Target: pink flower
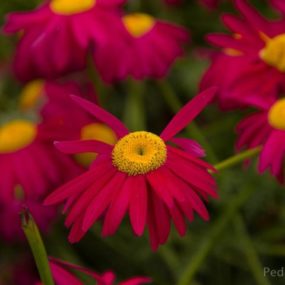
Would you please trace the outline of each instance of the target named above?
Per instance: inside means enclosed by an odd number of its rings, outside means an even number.
[[[239,135],[239,138],[237,142],[237,148],[240,149],[243,147],[253,148],[262,145],[262,150],[259,159],[258,171],[262,174],[266,169],[270,170],[271,174],[277,178],[282,184],[284,181],[284,169],[285,147],[285,106],[285,98],[274,100],[266,106],[262,105],[257,113],[255,113],[242,120],[237,127],[237,131]]]
[[[0,126],[0,167],[1,175],[0,186],[1,190],[0,195],[0,200],[4,201],[12,199],[16,196],[35,199],[43,196],[51,189],[57,186],[68,179],[79,173],[78,167],[67,157],[58,152],[53,146],[52,142],[52,138],[47,139],[43,128],[43,124],[37,124],[27,119],[14,119],[5,123]]]
[[[37,106],[39,107],[41,115],[44,121],[44,131],[48,136],[54,140],[62,140],[71,139],[76,140],[80,139],[84,140],[89,139],[96,139],[114,145],[117,140],[116,136],[112,129],[100,122],[95,122],[93,117],[77,106],[77,104],[70,99],[70,94],[85,98],[97,104],[97,96],[91,84],[82,84],[80,85],[72,81],[61,83],[50,81],[34,81],[26,85],[21,95],[20,108],[26,112],[32,110]],[[96,154],[84,154],[75,155],[75,159],[80,165],[89,166],[92,161],[96,158]]]
[[[37,78],[56,78],[67,73],[85,68],[88,51],[96,45],[103,43],[111,32],[112,27],[119,19],[119,8],[126,0],[85,0],[81,1],[59,0],[50,0],[34,11],[13,13],[9,15],[4,30],[7,33],[19,33],[21,38],[17,48],[14,63],[14,69],[18,78],[23,81],[27,81]]]
[[[208,40],[215,45],[223,49],[219,56],[215,57],[212,64],[204,76],[201,83],[201,89],[205,89],[211,86],[218,86],[218,98],[220,103],[223,108],[232,108],[247,104],[260,105],[262,101],[266,104],[280,92],[280,90],[285,90],[285,54],[284,50],[285,34],[285,30],[284,21],[277,21],[273,22],[265,19],[257,12],[244,0],[235,0],[236,7],[242,13],[241,17],[226,14],[222,18],[226,26],[232,31],[232,35],[216,34],[208,35]]]
[[[109,39],[106,43],[98,47],[94,52],[94,57],[95,63],[103,79],[108,82],[124,79],[130,75],[137,79],[141,79],[148,77],[160,78],[166,75],[176,58],[183,55],[183,45],[188,42],[189,38],[185,29],[170,23],[158,20],[147,14],[136,13],[123,16],[120,23],[117,24],[117,31]]]
[[[217,8],[218,4],[220,1],[221,0],[199,0],[202,4],[211,9],[213,9]]]
[[[113,285],[115,281],[115,275],[113,272],[109,271],[102,274],[97,273],[88,269],[65,262],[54,258],[50,258],[50,265],[53,277],[56,285],[67,285],[65,284],[74,285],[84,285],[72,271],[77,271],[85,274],[91,277],[95,281],[97,285]],[[120,282],[118,285],[139,285],[149,283],[151,282],[151,279],[146,277],[135,277],[128,280]],[[41,284],[40,282],[36,285]]]
[[[166,242],[170,229],[170,223],[172,219],[180,235],[184,235],[186,231],[185,216],[189,221],[193,221],[193,211],[197,212],[204,220],[208,220],[209,216],[202,199],[207,200],[208,196],[217,197],[215,181],[208,172],[209,169],[215,171],[213,167],[199,158],[204,154],[199,145],[191,140],[182,138],[174,138],[189,122],[193,120],[212,99],[216,89],[210,89],[199,95],[186,105],[173,119],[159,136],[152,133],[143,131],[130,133],[124,125],[118,119],[99,107],[83,99],[77,97],[73,98],[79,105],[99,120],[110,126],[115,132],[119,140],[115,146],[93,140],[83,142],[77,141],[58,142],[57,147],[66,153],[95,152],[99,154],[97,158],[88,171],[65,185],[59,188],[46,199],[45,204],[50,205],[65,202],[65,212],[67,213],[66,226],[72,226],[69,238],[70,242],[76,242],[80,240],[92,225],[102,217],[103,221],[102,236],[108,236],[115,233],[123,218],[128,211],[133,231],[138,237],[143,234],[146,224],[149,230],[151,245],[153,249]]]

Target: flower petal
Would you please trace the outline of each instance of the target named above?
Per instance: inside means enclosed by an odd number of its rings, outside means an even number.
[[[97,105],[89,101],[84,99],[77,96],[71,95],[72,99],[76,102],[84,109],[94,116],[94,117],[108,125],[112,128],[119,138],[120,138],[128,134],[129,132],[128,130],[121,121],[114,116]]]
[[[217,88],[213,87],[204,91],[196,96],[179,111],[170,122],[163,131],[160,136],[163,140],[167,141],[171,139],[172,138],[189,124],[210,102],[214,97],[215,94],[217,90]]]

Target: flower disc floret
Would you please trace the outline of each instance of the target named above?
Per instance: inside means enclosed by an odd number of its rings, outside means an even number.
[[[64,15],[70,15],[79,13],[87,11],[94,7],[96,3],[96,0],[79,0],[81,1],[73,0],[52,0],[50,4],[50,7],[53,12],[57,14]]]
[[[140,13],[132,13],[134,14],[130,14],[123,17],[123,22],[126,28],[131,35],[135,37],[140,37],[146,34],[154,27],[155,23],[155,19],[152,17],[146,14]]]
[[[285,72],[285,34],[281,34],[271,39],[268,39],[265,48],[261,50],[260,55],[260,56],[264,62],[265,61],[267,64],[276,68],[281,72]]]
[[[0,127],[0,153],[12,153],[24,148],[33,142],[36,137],[37,133],[37,128],[35,124],[26,120],[14,120],[7,123]]]
[[[143,174],[145,174],[159,168],[161,166],[165,163],[167,156],[167,149],[165,144],[163,140],[158,136],[152,133],[143,131],[134,132],[127,135],[118,141],[113,150],[112,155],[113,165],[117,167],[120,171],[132,176]]]
[[[279,100],[273,104],[269,111],[268,115],[268,119],[269,123],[272,127],[276,129],[285,130],[285,99],[281,99]]]

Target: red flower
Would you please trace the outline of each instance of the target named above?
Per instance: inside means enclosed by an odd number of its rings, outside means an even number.
[[[279,90],[285,90],[285,54],[284,50],[285,36],[285,30],[284,21],[270,21],[265,19],[257,12],[244,0],[235,0],[236,7],[241,13],[241,17],[239,17],[227,14],[222,17],[223,23],[233,32],[231,35],[217,34],[209,35],[208,40],[216,46],[223,48],[222,52],[214,58],[213,63],[206,73],[201,83],[201,88],[204,89],[210,86],[218,86],[218,98],[220,103],[223,108],[232,108],[247,104],[260,105],[263,101],[265,105],[281,91]]]
[[[239,149],[243,147],[253,148],[262,145],[262,150],[260,155],[258,169],[261,174],[268,168],[273,176],[275,176],[282,184],[284,181],[284,169],[285,147],[285,99],[283,98],[271,102],[266,106],[260,106],[260,110],[244,119],[238,125],[237,129],[239,136],[237,143],[237,148]]]
[[[165,243],[168,237],[170,229],[170,220],[172,219],[180,235],[184,235],[186,231],[185,216],[189,221],[193,221],[193,211],[197,212],[203,219],[208,220],[209,216],[202,199],[207,200],[208,196],[217,197],[215,181],[208,172],[209,168],[214,171],[212,166],[198,158],[203,154],[199,145],[190,140],[173,137],[193,120],[213,98],[215,90],[211,89],[199,95],[186,105],[173,119],[159,136],[152,133],[143,131],[130,133],[118,119],[99,107],[85,100],[74,96],[74,100],[87,111],[101,121],[113,128],[119,140],[114,146],[93,140],[85,141],[57,142],[57,147],[67,153],[94,152],[100,154],[87,172],[58,189],[47,198],[46,205],[54,204],[66,201],[65,210],[68,214],[66,221],[66,226],[72,226],[69,241],[74,242],[79,241],[93,224],[103,216],[104,220],[102,234],[106,236],[114,234],[119,226],[124,216],[128,211],[134,233],[140,237],[143,233],[146,224],[148,226],[152,248],[156,249],[159,245]],[[178,147],[166,145],[170,142]]]

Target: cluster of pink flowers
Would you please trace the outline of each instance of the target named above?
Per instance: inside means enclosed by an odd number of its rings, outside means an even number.
[[[284,182],[285,134],[285,97],[283,96],[285,89],[285,21],[284,17],[275,21],[269,20],[265,18],[245,0],[235,0],[234,3],[241,16],[223,14],[222,20],[231,33],[227,34],[212,34],[207,37],[209,42],[223,49],[213,56],[212,64],[203,77],[201,84],[202,90],[212,86],[218,86],[217,99],[223,109],[231,109],[251,107],[256,109],[255,113],[242,120],[237,128],[238,136],[237,149],[248,148],[254,148],[262,145],[258,169],[260,173],[268,169],[280,182]],[[284,1],[272,0],[272,5],[277,8],[283,14],[285,10]]]
[[[261,147],[258,170],[262,172],[268,169],[280,182],[284,182],[285,132],[285,10],[284,1],[272,0],[271,4],[279,12],[281,18],[275,21],[265,19],[245,0],[233,0],[241,16],[226,14],[222,16],[223,23],[231,30],[230,34],[212,34],[207,37],[208,41],[221,49],[213,54],[211,65],[202,78],[200,86],[201,91],[178,112],[159,135],[143,130],[131,132],[119,119],[101,107],[94,88],[82,75],[93,67],[105,83],[112,83],[132,77],[137,80],[164,78],[176,60],[184,55],[184,48],[191,38],[185,28],[143,13],[125,13],[126,0],[48,0],[33,11],[10,13],[4,26],[5,34],[16,34],[19,39],[12,65],[13,74],[25,85],[20,95],[16,119],[6,118],[0,126],[0,218],[3,222],[0,228],[0,236],[8,242],[21,240],[23,236],[18,215],[22,208],[28,208],[42,231],[47,233],[57,216],[58,205],[63,205],[63,212],[66,216],[65,225],[70,229],[69,240],[72,244],[81,240],[94,224],[102,223],[102,237],[115,235],[125,217],[129,217],[132,233],[140,238],[147,229],[152,250],[167,242],[172,222],[180,236],[185,236],[188,222],[192,222],[196,213],[205,221],[210,220],[206,203],[218,197],[216,182],[212,175],[217,169],[203,159],[205,152],[197,141],[178,136],[215,98],[223,110],[231,110],[239,108],[255,108],[256,112],[245,118],[238,125],[237,149]],[[72,271],[84,272],[100,285],[113,285],[116,277],[111,271],[102,274],[52,258],[50,266],[56,285],[83,284]],[[118,284],[123,285],[138,285],[152,282],[148,277],[135,277]],[[208,8],[216,8],[220,0],[200,0]],[[29,284],[41,285],[37,275]],[[179,4],[180,1],[165,1],[169,4]]]

